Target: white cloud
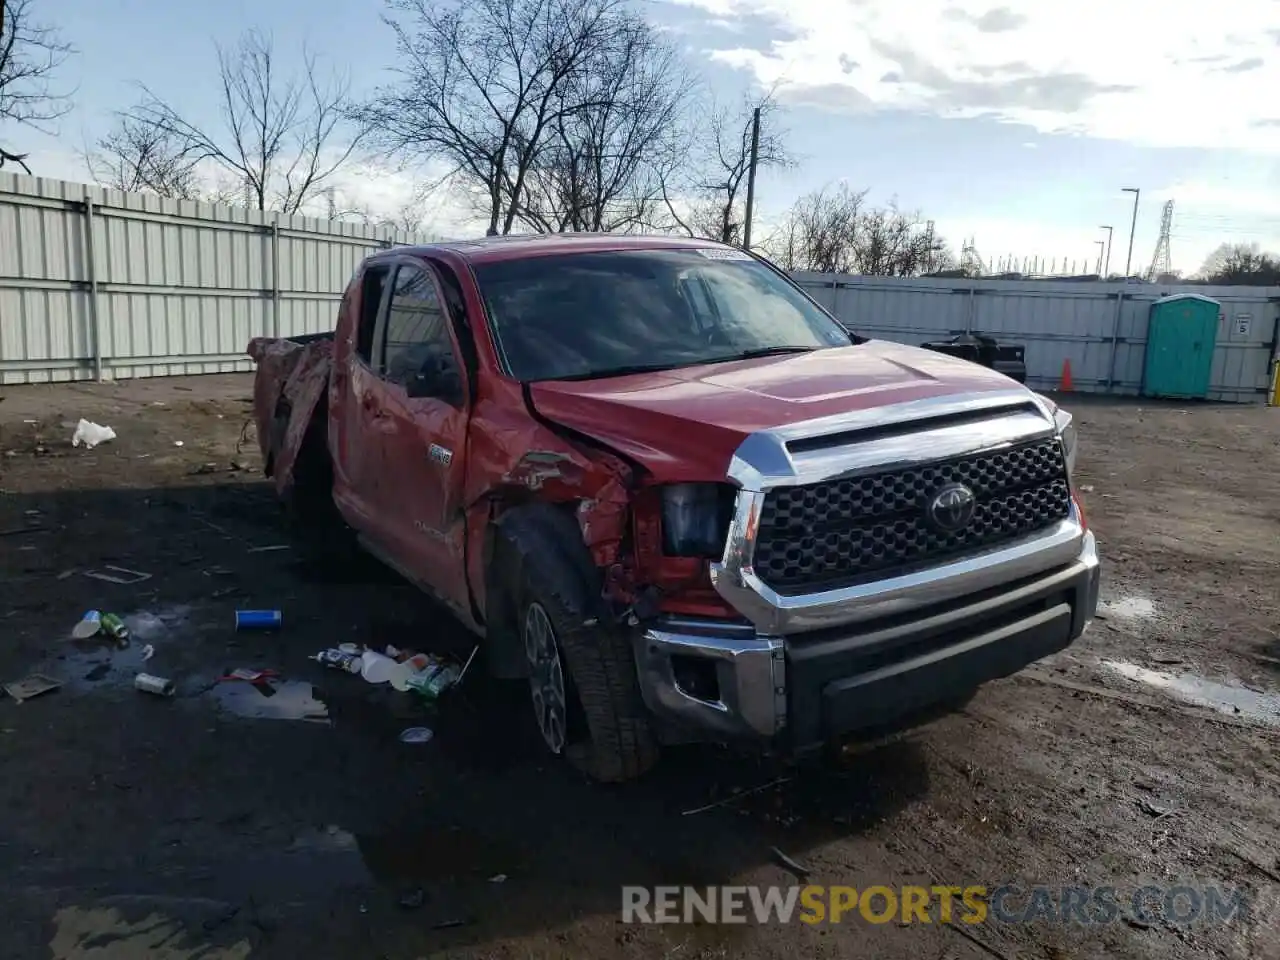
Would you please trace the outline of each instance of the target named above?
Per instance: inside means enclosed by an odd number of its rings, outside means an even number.
[[[1038,0],[772,0],[667,0],[720,19],[748,16],[778,23],[780,34],[770,43],[705,51],[714,60],[749,71],[764,85],[778,83],[796,99],[837,109],[901,108],[954,117],[987,116],[1027,124],[1044,133],[1070,132],[1154,146],[1188,146],[1280,152],[1280,103],[1273,94],[1280,86],[1280,5],[1269,0],[1234,0],[1154,6],[1145,0],[1074,0],[1069,4]]]

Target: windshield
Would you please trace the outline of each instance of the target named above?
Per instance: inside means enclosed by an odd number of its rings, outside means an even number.
[[[648,369],[664,369],[766,354],[851,345],[851,336],[777,272],[743,253],[722,248],[672,250],[637,250],[548,256],[478,265],[475,271],[498,345],[512,377],[524,381],[594,377]]]

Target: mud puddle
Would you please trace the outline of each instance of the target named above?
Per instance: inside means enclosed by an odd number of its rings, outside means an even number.
[[[1127,662],[1102,660],[1104,667],[1128,679],[1157,688],[1189,703],[1210,708],[1226,714],[1240,716],[1274,726],[1280,726],[1280,694],[1250,690],[1242,686],[1220,683],[1187,673],[1178,674],[1148,669]]]
[[[316,698],[313,684],[300,681],[281,681],[273,679],[254,682],[235,680],[216,682],[205,694],[224,710],[238,716],[254,719],[277,719],[329,723],[328,705]]]

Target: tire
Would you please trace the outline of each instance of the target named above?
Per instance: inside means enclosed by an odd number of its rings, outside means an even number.
[[[528,662],[530,698],[539,732],[547,751],[567,759],[590,778],[603,782],[624,782],[641,776],[657,763],[659,751],[639,688],[634,656],[629,637],[593,612],[597,605],[586,602],[592,595],[580,562],[572,562],[575,547],[584,551],[579,541],[566,543],[566,530],[548,531],[544,526],[536,531],[522,531],[519,544],[512,544],[519,562],[513,589],[516,632]]]

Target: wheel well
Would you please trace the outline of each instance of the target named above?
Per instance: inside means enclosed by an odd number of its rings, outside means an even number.
[[[492,672],[501,679],[527,676],[527,667],[519,633],[518,591],[525,563],[537,563],[548,573],[557,591],[571,608],[581,611],[584,618],[601,615],[601,575],[592,563],[577,523],[574,503],[554,504],[535,502],[512,507],[499,514],[488,526],[484,544],[486,639],[486,652]]]

